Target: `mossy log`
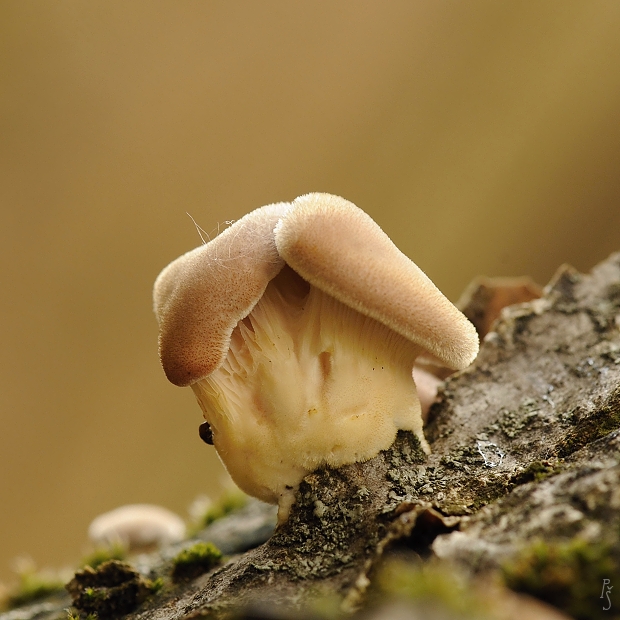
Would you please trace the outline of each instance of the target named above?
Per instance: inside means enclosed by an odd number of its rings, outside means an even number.
[[[200,617],[228,617],[231,611],[263,600],[302,610],[320,596],[335,598],[345,613],[363,607],[382,560],[399,553],[458,567],[469,576],[500,572],[512,588],[530,593],[564,609],[576,617],[613,617],[620,612],[620,275],[620,252],[599,265],[587,276],[563,266],[540,299],[505,308],[482,344],[479,356],[470,369],[447,378],[438,403],[432,407],[425,432],[433,453],[426,457],[413,434],[400,433],[392,447],[368,462],[314,472],[303,481],[290,517],[264,544],[231,557],[227,562],[192,581],[166,588],[133,612],[130,618],[175,620]],[[611,611],[600,611],[605,601],[599,601],[603,578],[618,586]],[[572,571],[558,579],[557,564]]]
[[[468,370],[448,379],[425,431],[433,452],[426,458],[412,434],[400,433],[393,447],[368,462],[310,474],[301,486],[291,517],[265,544],[242,555],[195,583],[184,595],[161,610],[164,618],[179,618],[238,606],[258,597],[298,606],[321,593],[338,593],[346,607],[353,609],[362,603],[375,566],[384,553],[401,538],[418,553],[454,560],[471,572],[501,567],[538,539],[562,542],[579,536],[589,543],[607,545],[614,559],[620,560],[620,343],[620,254],[616,254],[585,276],[563,267],[540,299],[505,309],[492,332],[486,336],[478,359]]]

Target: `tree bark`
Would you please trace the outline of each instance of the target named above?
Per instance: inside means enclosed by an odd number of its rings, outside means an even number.
[[[290,517],[264,544],[232,557],[227,563],[188,583],[172,586],[152,597],[129,617],[136,619],[177,619],[220,616],[260,598],[302,610],[321,593],[337,596],[342,610],[353,611],[364,605],[378,565],[400,545],[426,559],[457,565],[470,576],[502,570],[513,587],[527,590],[508,566],[518,566],[538,539],[549,549],[577,540],[602,551],[609,576],[595,573],[620,589],[620,375],[620,252],[599,265],[587,276],[563,266],[540,299],[506,308],[483,342],[479,356],[470,368],[447,379],[438,403],[432,407],[425,432],[433,452],[426,457],[413,434],[401,432],[392,447],[368,462],[314,472],[303,481]],[[152,564],[152,577],[170,570],[169,556],[161,556]],[[551,595],[532,592],[562,607]],[[592,600],[592,609],[597,611],[604,601]],[[597,567],[586,565],[585,572]]]

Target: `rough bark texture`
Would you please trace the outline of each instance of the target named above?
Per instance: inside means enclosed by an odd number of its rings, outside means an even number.
[[[290,518],[265,544],[233,556],[227,563],[188,583],[166,586],[134,612],[131,619],[173,619],[222,616],[256,599],[278,601],[300,610],[321,594],[337,596],[343,610],[353,611],[363,605],[379,562],[401,545],[427,559],[433,557],[459,566],[470,576],[502,568],[510,585],[546,599],[580,617],[613,617],[620,609],[620,592],[612,609],[604,613],[598,595],[605,577],[620,590],[620,347],[620,254],[615,254],[586,276],[563,267],[541,299],[505,309],[495,327],[486,337],[477,360],[468,370],[448,378],[439,403],[433,406],[425,432],[433,451],[427,458],[413,435],[401,432],[393,446],[369,462],[312,473],[303,482]],[[141,570],[151,577],[169,574],[171,551],[145,562]],[[568,577],[549,576],[555,554],[564,554],[564,564],[572,566],[571,548],[580,564]],[[580,572],[593,576],[598,593],[571,594],[572,580],[584,581]],[[583,540],[588,552],[561,545]],[[269,532],[268,517],[261,522],[263,537]],[[563,603],[563,597],[580,599],[572,606]],[[230,553],[243,549],[243,543],[225,550]],[[586,608],[591,595],[592,614]],[[536,584],[549,587],[536,592]]]

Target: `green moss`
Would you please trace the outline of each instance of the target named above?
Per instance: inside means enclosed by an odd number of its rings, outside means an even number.
[[[559,608],[578,620],[593,620],[611,617],[603,609],[603,601],[600,600],[604,579],[609,579],[612,586],[620,581],[620,573],[608,547],[603,544],[594,544],[577,538],[567,543],[547,543],[543,541],[537,541],[527,548],[514,560],[505,564],[502,568],[504,579],[507,585],[514,590],[532,595]]]
[[[173,560],[173,569],[172,576],[175,581],[186,579],[192,579],[209,570],[219,563],[222,557],[221,551],[213,544],[209,542],[198,542],[180,552]]]
[[[224,493],[217,502],[207,508],[203,515],[200,516],[196,525],[196,530],[200,530],[214,522],[246,506],[248,500],[248,496],[238,490],[232,490]]]
[[[73,598],[73,606],[81,612],[88,614],[96,614],[101,617],[111,617],[116,618],[128,613],[134,609],[152,593],[151,582],[147,581],[131,565],[115,560],[110,560],[100,565],[96,570],[87,565],[83,570],[76,572],[73,579],[65,586]]]
[[[103,590],[89,587],[84,589],[82,595],[85,601],[87,601],[91,604],[94,604],[98,602],[106,599],[107,595]]]
[[[512,477],[511,482],[517,485],[522,485],[534,481],[538,482],[556,474],[561,472],[561,469],[557,463],[553,463],[549,461],[534,461],[527,466],[524,470],[516,474]]]
[[[67,610],[67,620],[98,620],[98,616],[94,613],[90,613],[85,616],[81,616],[78,612],[70,609]]]
[[[444,609],[465,618],[473,618],[480,620],[490,617],[491,611],[488,604],[471,585],[471,584],[452,568],[431,563],[418,566],[402,561],[389,561],[379,571],[375,584],[378,588],[378,600],[382,600],[386,597],[395,597],[408,599],[432,609]]]
[[[162,577],[158,577],[153,580],[145,580],[148,588],[153,594],[160,592],[164,586],[164,581]]]
[[[13,591],[8,594],[5,605],[9,608],[13,608],[21,606],[54,594],[64,592],[64,581],[52,573],[38,572],[32,569],[28,569],[19,573],[19,582]]]
[[[558,444],[558,457],[565,457],[580,449],[590,443],[605,436],[616,429],[620,428],[620,388],[610,398],[606,405],[602,407],[591,415],[576,422],[575,426],[569,431],[563,440]]]
[[[118,543],[108,547],[100,547],[96,549],[89,555],[82,559],[81,566],[89,566],[95,569],[99,567],[102,564],[110,560],[124,560],[127,555],[127,551],[125,547],[119,543]]]

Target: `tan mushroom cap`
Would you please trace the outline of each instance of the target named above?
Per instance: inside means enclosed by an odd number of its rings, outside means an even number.
[[[308,282],[331,295],[341,302],[379,321],[423,348],[451,369],[462,369],[469,365],[477,355],[479,343],[475,328],[414,263],[400,251],[382,230],[367,214],[345,199],[328,194],[314,193],[299,197],[292,203],[292,207],[278,222],[275,232],[275,242],[279,255]]]
[[[276,250],[273,231],[278,220],[290,207],[290,203],[278,203],[256,209],[236,222],[210,242],[183,255],[166,267],[157,278],[154,288],[154,306],[160,328],[159,343],[160,358],[167,377],[175,385],[186,386],[208,376],[221,365],[228,351],[232,332],[238,321],[247,316],[262,296],[269,281],[277,275],[284,265]]]

